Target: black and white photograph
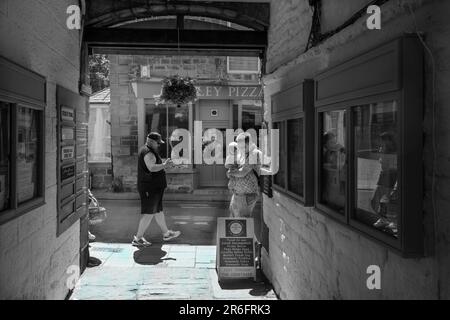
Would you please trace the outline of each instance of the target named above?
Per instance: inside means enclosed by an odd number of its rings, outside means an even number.
[[[450,300],[450,33],[450,0],[0,0],[0,300],[65,300],[68,305],[87,300],[143,300],[172,319],[276,318],[283,313],[282,301],[341,300]]]

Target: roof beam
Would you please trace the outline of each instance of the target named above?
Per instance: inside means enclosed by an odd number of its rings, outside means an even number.
[[[240,31],[218,30],[213,31],[209,30],[179,30],[179,36],[177,30],[169,29],[131,29],[109,28],[86,28],[84,41],[91,47],[101,48],[102,47],[151,49],[152,48],[179,49],[214,49],[264,51],[267,45],[267,33],[264,31]]]

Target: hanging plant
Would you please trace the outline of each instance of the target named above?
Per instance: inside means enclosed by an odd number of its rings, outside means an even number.
[[[195,85],[194,86],[195,81],[189,77],[184,78],[177,75],[165,78],[162,85],[161,93],[157,100],[161,103],[171,103],[180,106],[180,105],[189,103],[197,100],[197,91]]]

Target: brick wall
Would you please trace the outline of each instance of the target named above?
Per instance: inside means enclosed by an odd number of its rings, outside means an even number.
[[[320,298],[325,299],[374,298],[405,298],[418,299],[450,298],[450,244],[447,240],[450,235],[450,221],[448,213],[450,209],[450,151],[448,147],[450,140],[450,111],[447,107],[450,102],[450,95],[447,89],[450,75],[450,26],[446,13],[450,12],[450,3],[444,0],[430,1],[390,1],[382,7],[382,31],[367,31],[364,18],[303,55],[301,50],[306,42],[311,13],[305,1],[273,1],[267,65],[269,73],[265,78],[266,87],[265,94],[266,102],[275,93],[307,78],[311,78],[328,67],[344,61],[401,35],[415,30],[413,19],[405,5],[409,3],[413,6],[419,30],[426,32],[426,41],[433,53],[437,65],[436,88],[437,142],[438,146],[436,202],[437,220],[437,243],[433,245],[433,216],[431,208],[431,174],[432,170],[431,141],[431,125],[432,77],[430,55],[426,56],[425,88],[426,92],[424,127],[425,143],[425,165],[424,225],[429,256],[419,259],[405,259],[366,237],[359,234],[317,212],[312,208],[306,208],[277,192],[272,199],[263,197],[264,219],[270,230],[270,253],[263,252],[263,267],[282,299],[303,299]],[[380,266],[382,271],[382,290],[369,291],[366,287],[366,268],[372,264]],[[342,12],[348,11],[344,2],[339,2]],[[325,25],[331,26],[337,21],[323,21]],[[323,18],[332,13],[324,11]],[[302,23],[307,27],[301,31]],[[297,21],[291,18],[295,13]]]
[[[46,172],[45,195],[46,205],[30,212],[0,226],[0,299],[63,299],[67,294],[66,280],[68,276],[66,272],[68,265],[79,265],[79,222],[75,224],[60,236],[56,238],[56,194],[57,190],[56,171],[56,83],[76,92],[78,91],[79,68],[79,31],[68,31],[65,24],[66,9],[74,1],[46,1],[44,6],[41,2],[21,0],[2,0],[0,6],[0,55],[44,76],[47,78],[47,104],[45,112],[46,130],[46,142],[45,158]]]
[[[111,118],[112,126],[111,134],[114,169],[114,177],[122,180],[126,192],[135,190],[137,174],[138,131],[137,124],[137,105],[135,96],[130,82],[140,78],[140,65],[150,66],[150,75],[157,78],[178,74],[182,76],[189,76],[200,81],[204,80],[209,81],[216,80],[224,84],[228,82],[255,83],[258,79],[258,75],[246,74],[227,74],[226,57],[206,56],[159,56],[125,55],[110,55]],[[192,176],[191,169],[181,175],[179,174],[168,175],[169,191],[180,192],[190,192],[195,186],[195,181]]]

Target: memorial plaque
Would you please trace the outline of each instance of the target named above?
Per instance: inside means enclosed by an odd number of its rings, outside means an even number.
[[[255,264],[255,254],[254,222],[253,218],[218,218],[217,245],[218,243],[216,263],[219,280],[228,279],[234,279],[251,278],[255,279],[256,275]]]

